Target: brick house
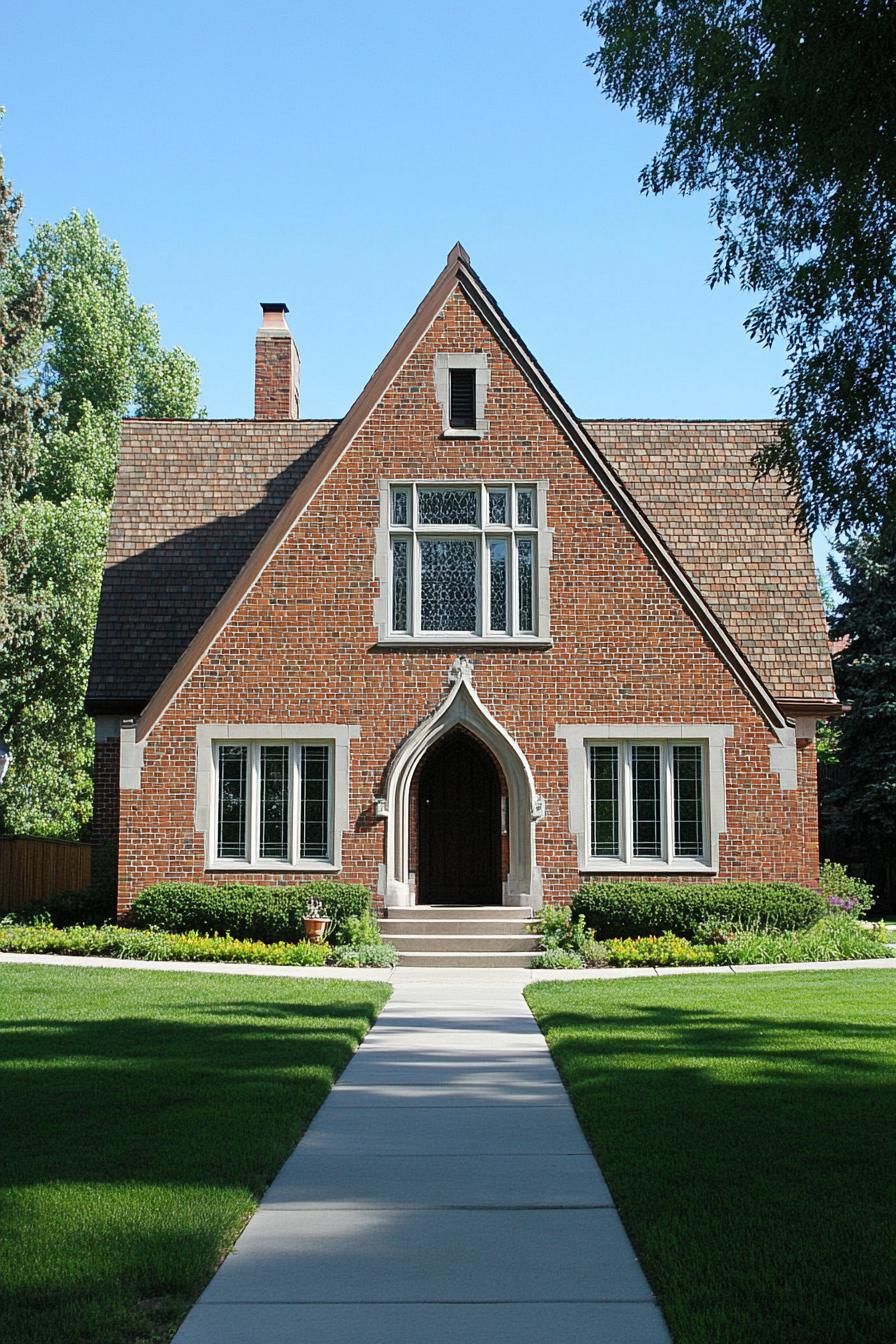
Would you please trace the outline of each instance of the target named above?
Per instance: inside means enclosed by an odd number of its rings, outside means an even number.
[[[324,422],[299,418],[299,361],[282,304],[266,304],[256,340],[256,405],[252,421],[125,421],[87,705],[96,722],[96,838],[116,854],[120,911],[150,882],[161,880],[292,882],[324,873],[366,883],[387,906],[447,903],[522,906],[566,898],[587,874],[817,880],[816,719],[836,709],[823,615],[808,545],[793,529],[786,492],[776,479],[754,480],[750,458],[773,428],[769,422],[589,421],[575,417],[481,282],[460,245],[344,419]]]

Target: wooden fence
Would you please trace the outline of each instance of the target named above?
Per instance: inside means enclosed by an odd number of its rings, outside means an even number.
[[[7,912],[43,900],[60,891],[77,891],[89,885],[91,874],[91,848],[90,844],[36,837],[0,837],[0,912]]]

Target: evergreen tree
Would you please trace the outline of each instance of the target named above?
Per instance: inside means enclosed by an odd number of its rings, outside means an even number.
[[[822,790],[822,813],[826,844],[834,854],[860,868],[880,891],[896,897],[896,510],[878,533],[855,536],[842,545],[842,559],[830,561],[831,578],[842,597],[830,623],[833,637],[849,636],[847,646],[833,659],[839,697],[850,707],[838,724],[838,762]]]

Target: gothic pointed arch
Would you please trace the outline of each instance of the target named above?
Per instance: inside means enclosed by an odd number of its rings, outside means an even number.
[[[509,858],[504,904],[540,908],[542,902],[541,875],[535,861],[535,825],[544,816],[544,801],[537,795],[531,769],[519,745],[482,703],[472,683],[472,667],[466,659],[458,658],[451,671],[453,685],[437,709],[411,732],[398,749],[388,770],[381,812],[387,819],[385,874],[385,895],[387,906],[411,905],[413,897],[410,881],[410,810],[411,788],[416,771],[430,747],[455,727],[462,727],[490,750],[502,768],[507,786]]]

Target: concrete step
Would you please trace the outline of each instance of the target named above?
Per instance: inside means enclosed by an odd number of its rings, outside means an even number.
[[[402,967],[510,969],[531,967],[532,954],[520,952],[481,951],[477,952],[436,952],[417,952],[401,952],[400,963]]]
[[[429,919],[401,920],[386,918],[377,921],[381,934],[388,940],[401,934],[426,935],[439,935],[492,936],[524,934],[531,921],[527,919],[519,919],[433,920]]]
[[[496,918],[529,921],[534,917],[531,907],[498,906],[463,906],[459,905],[437,906],[428,906],[418,905],[407,907],[391,907],[386,910],[386,917],[391,920],[399,921],[434,920],[474,920]]]
[[[499,935],[495,936],[391,934],[385,939],[397,948],[403,959],[405,953],[428,952],[458,953],[516,952],[534,955],[538,948],[539,938],[531,935]]]

